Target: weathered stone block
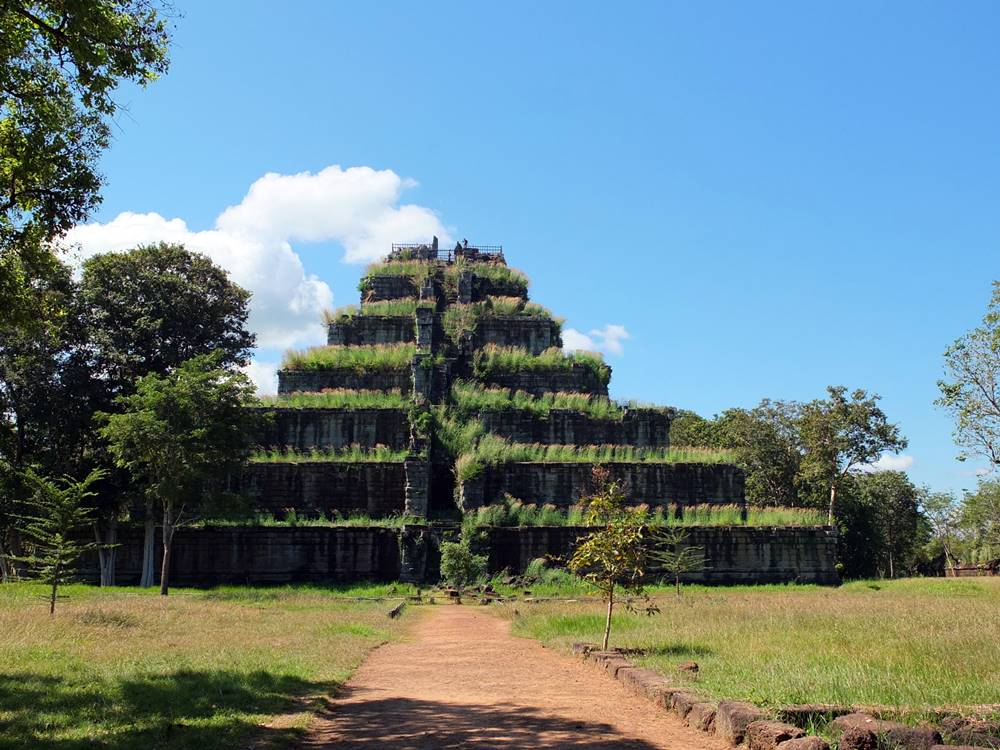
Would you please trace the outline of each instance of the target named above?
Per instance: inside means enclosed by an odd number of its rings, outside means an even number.
[[[760,720],[749,723],[746,730],[746,737],[749,750],[775,750],[780,743],[787,741],[804,737],[805,733],[802,729],[782,722],[767,720]]]
[[[887,745],[912,750],[929,750],[934,745],[943,743],[939,731],[929,727],[912,727],[896,722],[878,719],[868,714],[860,713],[852,713],[834,719],[829,726],[834,734],[840,733],[838,747],[842,750],[873,750],[878,747]]]
[[[679,691],[672,694],[671,705],[671,710],[680,718],[685,718],[695,705],[704,701],[702,696],[691,692],[683,691]]]
[[[827,742],[821,738],[816,736],[803,736],[805,737],[787,740],[778,744],[777,750],[829,750],[829,746]]]
[[[718,706],[715,719],[715,733],[732,745],[738,745],[743,742],[747,729],[752,722],[767,718],[764,712],[750,704],[738,701],[721,701]]]
[[[714,726],[717,709],[717,704],[712,702],[701,702],[693,705],[685,718],[687,724],[701,731],[709,732],[714,730]]]

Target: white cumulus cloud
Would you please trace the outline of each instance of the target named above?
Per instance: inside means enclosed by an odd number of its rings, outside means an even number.
[[[883,454],[878,460],[872,463],[863,465],[859,467],[860,471],[868,473],[883,471],[906,471],[911,468],[914,462],[913,456],[902,454],[898,455],[888,454]]]
[[[274,362],[255,359],[242,369],[256,386],[258,394],[263,395],[272,395],[277,393],[278,378],[277,377],[278,363]]]
[[[108,222],[87,224],[72,228],[63,241],[79,247],[83,258],[103,252],[128,250],[136,245],[161,241],[182,243],[192,250],[202,252],[228,271],[235,282],[252,292],[249,326],[257,335],[258,347],[280,347],[323,341],[320,313],[334,301],[328,284],[306,271],[291,243],[338,241],[345,249],[345,261],[359,263],[385,256],[393,242],[425,241],[435,234],[446,244],[452,238],[433,211],[422,206],[398,204],[404,190],[417,184],[389,170],[331,165],[318,172],[287,175],[268,173],[253,183],[241,202],[222,211],[211,230],[192,230],[182,218],[166,218],[156,213],[123,213]]]
[[[568,351],[577,350],[599,351],[608,354],[619,356],[625,352],[623,342],[631,337],[624,326],[616,324],[607,324],[600,329],[591,329],[586,335],[577,329],[569,328],[562,331],[563,349]]]

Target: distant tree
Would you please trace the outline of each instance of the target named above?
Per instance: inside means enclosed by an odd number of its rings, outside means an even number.
[[[75,581],[76,567],[81,555],[98,547],[96,543],[83,543],[81,539],[92,522],[92,510],[84,505],[84,501],[93,494],[89,488],[105,476],[102,470],[94,470],[82,481],[76,481],[69,477],[54,482],[27,469],[26,474],[35,492],[24,502],[29,511],[21,517],[22,531],[30,551],[29,555],[20,558],[37,576],[40,581],[49,587],[49,612],[54,615],[59,586]]]
[[[705,418],[692,411],[677,409],[670,426],[670,444],[677,446],[692,446],[717,447],[718,439],[714,421]]]
[[[44,313],[45,298],[30,294],[34,280],[48,276],[56,262],[50,242],[84,219],[98,203],[101,178],[97,171],[98,160],[110,141],[110,123],[120,108],[113,95],[123,81],[144,86],[166,70],[169,35],[161,12],[153,0],[90,0],[81,3],[58,0],[5,0],[0,6],[0,250],[0,326],[27,325]]]
[[[446,582],[460,591],[467,586],[472,585],[486,573],[487,560],[485,556],[474,554],[468,539],[463,538],[461,542],[442,542],[440,546],[441,558],[440,567],[442,579]]]
[[[162,243],[140,247],[124,253],[111,253],[93,256],[84,263],[77,302],[77,313],[85,325],[88,339],[88,366],[102,392],[100,411],[116,411],[115,398],[133,393],[138,379],[150,373],[163,374],[197,356],[217,352],[219,366],[230,368],[247,363],[255,336],[246,329],[250,293],[231,281],[226,272],[206,257],[176,244]],[[147,504],[144,521],[145,539],[140,585],[151,586],[154,580],[155,524],[153,508]],[[103,513],[108,520],[106,542],[114,541],[114,520],[120,511],[113,501],[127,496],[129,488],[109,498]]]
[[[889,422],[878,404],[880,397],[859,389],[848,395],[845,386],[828,386],[828,399],[816,400],[803,405],[797,424],[804,452],[800,467],[799,480],[826,488],[829,497],[828,512],[829,524],[833,524],[838,491],[848,475],[865,464],[874,462],[885,452],[898,452],[907,446],[907,440],[901,436],[897,426]]]
[[[610,481],[606,472],[597,469],[595,478],[598,491],[587,503],[585,513],[585,525],[599,527],[579,541],[568,562],[568,568],[600,591],[607,605],[605,628],[601,648],[607,650],[611,631],[613,610],[618,592],[642,594],[648,554],[647,545],[647,514],[639,509],[626,507],[624,494],[617,482]]]
[[[945,567],[950,569],[955,567],[960,560],[961,536],[961,506],[952,493],[946,492],[932,492],[925,487],[920,489],[919,497],[920,507],[931,529],[931,544],[937,546],[944,558]]]
[[[773,401],[765,399],[753,409],[728,409],[717,418],[714,430],[720,447],[735,450],[737,463],[747,471],[746,486],[746,498],[749,503],[762,506],[773,505],[795,506],[799,504],[797,482],[802,456],[797,424],[800,406],[794,402]]]
[[[928,538],[929,528],[921,513],[918,502],[919,492],[902,471],[883,471],[858,476],[855,483],[859,499],[863,506],[868,509],[876,535],[872,541],[879,570],[890,578],[895,578],[899,570],[909,568],[916,552]]]
[[[970,537],[971,556],[975,562],[1000,558],[1000,479],[986,479],[981,481],[976,491],[965,496],[961,513],[961,522]]]
[[[163,551],[160,584],[161,595],[168,595],[171,548],[175,530],[189,519],[196,517],[206,503],[225,496],[222,485],[225,477],[243,464],[249,453],[249,437],[257,425],[257,417],[245,407],[254,402],[254,386],[244,374],[223,369],[224,351],[195,357],[164,374],[152,374],[139,378],[136,393],[117,397],[120,413],[98,415],[104,425],[101,432],[117,465],[127,470],[147,488],[147,495],[161,508]]]
[[[1000,281],[994,281],[992,297],[981,325],[955,341],[945,352],[945,367],[947,379],[937,382],[942,395],[934,402],[951,414],[955,422],[954,439],[964,450],[959,459],[964,460],[970,455],[977,455],[986,459],[994,469],[1000,466]]]
[[[666,528],[655,533],[653,550],[650,554],[655,566],[669,575],[674,582],[676,595],[681,597],[681,579],[686,574],[703,570],[706,565],[706,558],[703,548],[689,543],[689,535],[686,529],[680,526],[666,527]]]

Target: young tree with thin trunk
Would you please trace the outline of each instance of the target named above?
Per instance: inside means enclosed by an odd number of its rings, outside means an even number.
[[[676,595],[681,597],[681,579],[685,574],[703,570],[706,566],[706,558],[703,548],[689,543],[687,530],[680,526],[666,528],[656,533],[654,539],[656,544],[651,554],[651,558],[655,566],[667,573],[674,582]]]
[[[94,470],[82,481],[76,481],[69,477],[54,482],[27,469],[25,475],[33,489],[33,494],[23,502],[28,507],[28,513],[20,517],[22,532],[31,553],[18,559],[37,575],[38,580],[49,587],[48,603],[50,615],[54,615],[59,587],[75,580],[76,567],[81,555],[98,548],[96,543],[85,543],[81,541],[92,522],[93,510],[85,506],[84,501],[96,494],[90,490],[91,486],[106,475],[102,470]]]
[[[607,650],[612,626],[612,618],[617,593],[642,594],[647,557],[647,517],[645,511],[626,507],[624,494],[617,482],[609,481],[607,474],[602,470],[595,469],[595,477],[599,492],[588,501],[585,517],[585,525],[599,527],[580,541],[574,550],[568,564],[569,569],[599,590],[607,605],[602,649]]]
[[[833,525],[838,491],[850,473],[878,460],[886,452],[897,453],[909,444],[901,435],[898,426],[889,422],[878,404],[880,396],[858,389],[849,395],[844,386],[828,386],[828,399],[816,400],[802,406],[798,422],[799,433],[804,451],[800,466],[800,478],[806,482],[825,488],[828,493],[828,522]]]
[[[206,504],[224,495],[223,482],[228,474],[239,469],[249,454],[251,434],[260,419],[246,407],[255,402],[253,385],[245,374],[221,368],[222,352],[195,357],[164,375],[151,374],[139,379],[136,393],[119,397],[120,413],[99,415],[104,424],[101,432],[117,465],[126,469],[148,488],[148,496],[162,514],[162,559],[160,579],[160,595],[168,595],[172,543],[177,528],[198,516]]]

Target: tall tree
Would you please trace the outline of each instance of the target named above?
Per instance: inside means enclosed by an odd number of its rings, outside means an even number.
[[[239,468],[249,454],[249,436],[257,424],[257,417],[245,407],[254,402],[255,387],[244,374],[224,369],[221,365],[226,355],[222,352],[192,358],[163,375],[152,374],[141,377],[135,393],[118,397],[121,413],[101,415],[105,424],[101,431],[118,466],[126,469],[145,484],[149,496],[161,508],[163,553],[160,580],[160,593],[167,596],[173,535],[178,526],[196,517],[206,503],[225,495],[222,484],[226,476]]]
[[[229,367],[246,363],[255,338],[246,328],[250,293],[231,281],[226,272],[205,256],[175,244],[159,243],[124,252],[97,255],[85,261],[76,305],[88,335],[88,364],[98,388],[102,389],[103,411],[115,411],[114,398],[133,393],[139,378],[151,373],[163,374],[194,357],[216,352],[219,366]],[[154,582],[155,522],[153,508],[147,504],[144,522],[145,537],[141,585],[150,587]],[[110,506],[105,514],[109,522],[106,542],[113,543],[115,508]]]
[[[895,424],[890,423],[878,404],[880,397],[860,389],[849,394],[844,386],[828,386],[828,398],[813,401],[803,405],[798,422],[798,429],[804,450],[799,480],[823,487],[829,493],[828,522],[833,525],[837,494],[847,476],[865,464],[875,462],[884,452],[897,452],[905,448],[908,443]]]
[[[950,413],[955,421],[954,437],[957,444],[964,450],[959,459],[964,460],[969,454],[984,457],[994,469],[1000,466],[1000,281],[994,281],[992,297],[981,325],[955,341],[945,352],[946,379],[937,382],[942,395],[934,402]]]
[[[976,491],[965,496],[962,509],[962,523],[970,537],[970,555],[976,562],[1000,558],[1000,479],[983,479],[980,483]]]
[[[894,579],[898,571],[908,569],[916,551],[926,541],[929,530],[918,504],[919,492],[902,471],[884,471],[857,476],[856,486],[860,502],[867,508],[878,536],[872,541],[878,568],[882,574]]]
[[[169,37],[161,5],[151,0],[1,0],[0,5],[0,297],[6,301],[0,308],[0,326],[28,323],[39,315],[44,300],[30,294],[32,280],[49,275],[55,262],[51,242],[86,217],[97,204],[102,180],[97,171],[99,157],[110,141],[110,123],[119,109],[113,93],[123,81],[144,86],[166,70]]]
[[[931,533],[930,544],[940,549],[933,552],[933,555],[943,555],[946,569],[954,568],[960,560],[961,538],[961,507],[952,493],[946,492],[933,492],[924,486],[920,491],[920,504],[922,512],[929,524]]]

